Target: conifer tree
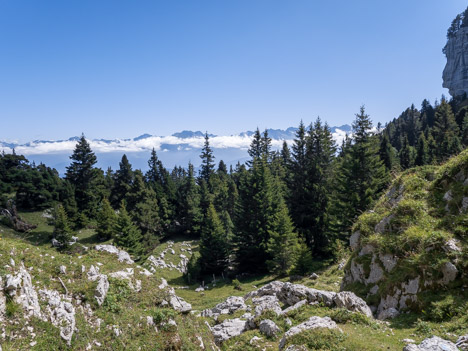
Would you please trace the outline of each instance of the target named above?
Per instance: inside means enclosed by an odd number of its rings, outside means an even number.
[[[291,161],[291,156],[289,148],[287,143],[286,140],[284,140],[282,146],[281,153],[281,157],[284,169],[287,170],[289,169]]]
[[[114,242],[116,245],[123,248],[129,252],[135,260],[140,259],[143,252],[142,243],[141,245],[142,235],[140,231],[133,223],[126,209],[125,203],[122,201],[116,223]]]
[[[312,246],[312,238],[305,233],[309,225],[303,215],[308,212],[308,204],[304,190],[307,186],[308,178],[307,142],[306,137],[306,128],[301,120],[292,147],[290,167],[290,178],[287,177],[289,193],[288,199],[288,205],[292,219],[298,231],[301,235],[305,236],[308,244]]]
[[[204,180],[205,180],[206,183],[209,183],[211,175],[214,173],[214,166],[215,168],[214,160],[215,158],[212,150],[209,143],[209,137],[207,131],[205,134],[205,140],[204,145],[202,149],[202,153],[200,156],[202,163],[200,173],[200,178]]]
[[[243,172],[239,181],[239,200],[236,210],[236,221],[235,219],[236,230],[234,238],[234,244],[236,248],[236,254],[240,271],[260,271],[264,269],[266,260],[270,258],[266,251],[266,247],[269,239],[269,231],[271,228],[273,215],[275,210],[274,205],[273,180],[268,166],[266,160],[262,159],[255,159],[249,171]]]
[[[200,196],[199,189],[194,176],[194,170],[193,165],[189,162],[188,169],[188,174],[183,183],[179,189],[179,196],[180,200],[179,215],[180,221],[182,226],[187,233],[197,236],[200,234],[200,228],[203,215],[200,208]]]
[[[313,248],[313,252],[318,256],[323,256],[327,255],[329,244],[329,236],[327,232],[329,225],[332,179],[332,169],[336,151],[336,147],[330,129],[327,124],[323,124],[318,117],[313,126],[310,127],[307,141],[307,180],[304,190],[306,203],[308,210],[301,215],[307,227],[303,229],[306,238]]]
[[[218,274],[224,271],[229,263],[228,258],[229,253],[226,233],[213,205],[214,204],[209,204],[206,215],[204,217],[201,232],[200,246],[199,250],[200,254],[200,260],[202,271],[206,274]]]
[[[98,213],[96,233],[98,236],[99,240],[103,240],[102,241],[111,239],[114,233],[116,222],[117,217],[109,202],[107,198],[103,198],[100,209]]]
[[[269,239],[267,245],[267,251],[272,259],[267,260],[267,265],[270,271],[276,274],[282,275],[286,275],[293,269],[297,259],[298,241],[297,235],[294,230],[294,228],[284,201],[281,201],[277,210],[273,217],[273,222],[269,231]]]
[[[264,151],[262,137],[258,127],[257,128],[252,139],[248,153],[251,158],[247,163],[251,167],[254,161],[254,160],[259,159]]]
[[[154,148],[152,148],[151,156],[148,162],[149,169],[145,175],[146,180],[155,192],[159,203],[159,216],[162,222],[162,224],[166,229],[169,225],[177,204],[181,203],[177,199],[177,188],[168,172],[164,167],[161,161],[160,161]]]
[[[148,249],[154,248],[158,242],[162,232],[162,226],[159,215],[159,207],[156,195],[153,189],[146,185],[143,175],[140,170],[135,171],[133,184],[128,194],[128,207],[132,216],[133,221],[137,224],[144,237],[145,244]]]
[[[133,183],[134,175],[131,164],[130,164],[126,155],[124,154],[121,159],[119,163],[119,169],[115,173],[114,185],[112,191],[111,198],[112,196],[112,202],[114,206],[118,206],[126,197]]]
[[[468,112],[466,115],[465,113],[464,119],[462,125],[462,142],[465,147],[468,146]]]
[[[272,139],[268,136],[268,132],[266,128],[265,131],[263,133],[261,140],[261,156],[264,156],[268,163],[270,163],[272,159],[271,145]]]
[[[296,254],[296,259],[294,267],[292,273],[303,276],[310,272],[313,262],[313,258],[312,253],[310,249],[307,245],[304,240],[299,240],[298,244],[298,248]]]
[[[380,158],[388,171],[391,171],[394,165],[393,164],[393,156],[392,145],[391,145],[387,134],[383,133],[380,144],[379,153]]]
[[[433,137],[431,132],[429,132],[426,139],[427,139],[428,153],[428,164],[433,164],[436,162],[437,158],[437,146],[434,138]]]
[[[72,163],[66,169],[66,179],[74,186],[76,203],[79,211],[81,212],[85,212],[90,216],[94,210],[93,206],[96,201],[96,180],[98,175],[94,166],[97,161],[95,154],[92,151],[88,142],[83,134],[77,143],[73,153],[70,157]]]
[[[351,225],[355,219],[362,211],[366,210],[369,206],[379,195],[386,185],[389,180],[389,175],[378,154],[378,139],[371,135],[372,123],[369,116],[365,112],[364,107],[361,107],[360,112],[353,123],[354,143],[346,147],[339,160],[335,180],[335,188],[333,206],[333,229],[335,234],[342,240],[347,240]]]
[[[413,166],[413,149],[409,144],[409,142],[407,136],[405,135],[403,139],[402,146],[402,147],[399,154],[400,162],[402,169],[407,169]]]
[[[54,239],[58,241],[60,249],[65,249],[69,247],[69,243],[72,239],[72,232],[69,225],[67,216],[65,211],[62,205],[58,205],[55,211],[55,216],[54,231],[53,233]]]
[[[428,146],[424,133],[421,132],[418,141],[416,149],[415,165],[418,166],[426,165],[428,163],[429,157]]]
[[[440,105],[437,106],[435,113],[435,120],[432,134],[438,147],[436,154],[439,160],[444,160],[453,155],[461,151],[461,145],[459,137],[459,129],[450,105],[445,99],[442,99]]]

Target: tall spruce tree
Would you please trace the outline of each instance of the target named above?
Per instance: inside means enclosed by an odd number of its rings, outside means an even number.
[[[143,253],[142,240],[142,235],[138,227],[134,225],[126,209],[125,203],[122,201],[116,223],[114,242],[116,245],[123,248],[129,252],[135,260],[140,259]]]
[[[235,220],[236,230],[234,238],[236,257],[240,271],[260,271],[266,268],[265,263],[270,257],[266,250],[275,209],[273,184],[273,180],[266,160],[257,158],[253,162],[252,167],[247,171],[242,173],[239,182],[239,199],[236,209],[236,216]]]
[[[257,128],[253,136],[248,153],[251,158],[247,163],[250,167],[253,163],[253,161],[260,158],[264,150],[262,138],[259,128],[257,126]]]
[[[73,153],[69,158],[73,161],[66,169],[66,179],[73,185],[75,192],[75,198],[78,210],[83,213],[89,216],[93,215],[97,201],[96,180],[98,176],[98,172],[94,167],[97,161],[96,155],[92,151],[88,142],[83,134],[78,141]]]
[[[415,165],[418,166],[426,165],[428,163],[429,159],[428,145],[426,139],[424,135],[425,134],[421,132],[419,137],[418,140],[416,150]]]
[[[402,147],[399,153],[400,163],[401,166],[404,170],[409,168],[413,166],[414,165],[413,158],[413,148],[409,145],[409,141],[406,135],[403,137]]]
[[[210,146],[208,133],[206,131],[205,136],[205,140],[200,157],[202,161],[200,173],[200,178],[206,182],[208,185],[209,183],[211,175],[215,172],[214,171],[215,164],[214,162],[215,156],[214,158],[213,152]]]
[[[117,217],[109,202],[107,198],[104,198],[101,203],[101,207],[100,207],[97,218],[97,224],[96,233],[99,239],[103,241],[108,240],[112,238],[114,234],[116,222]]]
[[[302,121],[301,121],[297,131],[296,132],[296,136],[292,145],[291,159],[289,172],[291,176],[287,177],[289,193],[287,198],[291,216],[298,232],[306,238],[307,244],[311,246],[313,240],[311,236],[306,233],[309,225],[304,215],[308,212],[308,204],[304,190],[307,186],[308,178],[307,142],[306,137],[306,129]]]
[[[200,206],[200,196],[199,187],[196,182],[194,174],[194,166],[189,162],[187,176],[179,189],[179,201],[180,205],[179,210],[179,214],[180,222],[184,231],[188,234],[196,236],[200,236],[201,223],[203,216]]]
[[[307,142],[307,180],[304,190],[308,210],[301,215],[307,225],[305,229],[306,238],[311,244],[315,255],[323,257],[329,253],[330,239],[328,233],[330,214],[331,191],[332,185],[333,167],[336,151],[336,146],[330,129],[327,124],[323,124],[318,117],[313,126],[310,127]]]
[[[119,169],[115,172],[114,185],[111,192],[112,204],[116,207],[125,199],[132,186],[134,175],[132,168],[132,166],[128,160],[127,156],[124,154],[121,159],[119,163]]]
[[[388,171],[391,171],[394,166],[394,160],[392,146],[390,143],[388,136],[386,133],[382,133],[379,150],[379,154],[380,158]]]
[[[298,243],[298,238],[289,215],[287,207],[283,200],[281,201],[273,217],[273,221],[269,233],[269,239],[267,243],[267,251],[271,258],[266,263],[270,271],[276,274],[282,275],[286,275],[293,269],[297,259]]]
[[[155,191],[144,182],[144,177],[140,170],[134,172],[134,180],[131,188],[127,196],[128,200],[128,208],[132,218],[139,228],[143,235],[146,248],[148,251],[152,249],[157,245],[162,234],[162,224],[159,215],[159,207]]]
[[[343,240],[348,240],[350,226],[358,215],[369,207],[372,201],[376,200],[385,187],[389,180],[389,175],[378,154],[378,139],[371,134],[372,124],[369,116],[365,112],[364,106],[360,108],[360,114],[356,114],[356,118],[353,124],[353,144],[349,144],[343,151],[338,163],[335,179],[335,188],[333,206],[333,229],[336,236]]]
[[[459,129],[457,124],[450,104],[443,98],[435,111],[435,116],[434,127],[432,133],[437,145],[436,154],[439,161],[444,160],[453,155],[461,151],[461,145],[459,137]]]
[[[229,261],[229,254],[227,236],[222,223],[217,214],[214,205],[210,204],[204,217],[201,232],[201,236],[199,249],[200,255],[200,262],[203,274],[220,274],[227,268]]]

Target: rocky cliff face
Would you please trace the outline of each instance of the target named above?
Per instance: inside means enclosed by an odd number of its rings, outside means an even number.
[[[468,285],[468,243],[467,239],[468,227],[468,149],[442,166],[408,170],[392,185],[387,193],[379,200],[374,209],[361,215],[354,227],[354,232],[350,239],[350,244],[353,254],[345,268],[345,276],[342,283],[342,289],[354,291],[367,301],[379,319],[395,318],[401,311],[409,309],[419,311],[431,309],[436,303],[450,297],[460,302],[467,301],[466,289]]]
[[[454,36],[449,39],[444,50],[447,59],[447,63],[443,72],[443,87],[449,89],[449,93],[453,96],[458,96],[468,92],[468,27],[463,27],[458,30]]]

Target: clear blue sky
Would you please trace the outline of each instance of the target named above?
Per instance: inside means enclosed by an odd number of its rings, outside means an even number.
[[[297,125],[301,118],[307,123],[319,115],[332,125],[350,123],[362,103],[374,121],[388,122],[413,102],[418,106],[425,97],[433,101],[447,91],[441,87],[445,58],[441,52],[451,20],[468,5],[466,1],[412,0],[377,1],[373,0],[334,1],[304,0],[228,0],[157,1],[79,0],[73,1],[53,0],[0,0],[0,139],[21,140],[67,138],[84,132],[90,138],[134,137],[144,133],[167,135],[183,129],[206,130],[215,134],[230,134],[257,127],[283,128]]]

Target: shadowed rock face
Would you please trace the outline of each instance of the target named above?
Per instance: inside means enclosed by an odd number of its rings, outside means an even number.
[[[457,33],[452,37],[448,41],[444,51],[447,58],[447,63],[443,72],[443,87],[449,89],[450,95],[455,96],[463,95],[463,94],[468,93],[468,27],[464,27],[459,29]]]

